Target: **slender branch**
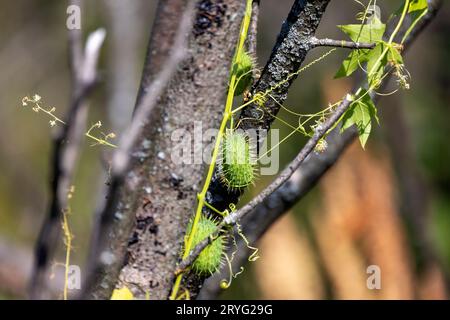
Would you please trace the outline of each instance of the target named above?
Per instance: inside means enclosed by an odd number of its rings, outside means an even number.
[[[276,115],[280,109],[280,105],[276,101],[283,103],[287,97],[288,92],[291,85],[297,77],[291,75],[299,69],[312,47],[309,40],[315,33],[330,0],[295,0],[288,15],[282,26],[276,42],[273,48],[271,55],[264,68],[260,78],[252,89],[252,94],[259,92],[264,92],[277,84],[282,80],[289,79],[283,85],[272,91],[272,96],[276,99],[269,99],[264,106],[267,111],[261,116],[258,106],[256,104],[252,104],[242,110],[240,118],[249,119],[241,122],[241,129],[268,129],[275,118],[271,115]]]
[[[140,56],[140,47],[141,37],[144,32],[145,20],[145,11],[142,10],[145,6],[143,2],[135,1],[111,0],[101,0],[107,19],[106,23],[110,32],[107,51],[106,66],[109,71],[107,90],[107,107],[110,124],[112,131],[121,134],[126,127],[131,121],[133,108],[136,97],[135,89],[138,85],[138,80],[141,70],[140,66],[136,62]]]
[[[341,40],[335,40],[326,38],[322,39],[319,39],[315,37],[311,37],[309,41],[312,47],[334,47],[338,48],[359,49],[373,49],[376,45],[376,43],[371,43],[357,42]]]
[[[33,299],[42,297],[45,292],[45,277],[49,266],[49,262],[52,258],[56,249],[60,232],[60,221],[64,210],[67,205],[67,193],[70,187],[79,156],[79,150],[83,139],[87,112],[86,100],[96,82],[97,74],[97,64],[100,50],[105,37],[105,32],[102,28],[90,34],[83,53],[81,34],[79,30],[69,30],[69,51],[70,69],[72,76],[72,92],[69,110],[66,117],[65,126],[61,126],[55,139],[52,158],[51,199],[48,214],[40,231],[35,250],[35,260],[30,285],[30,295]],[[71,1],[71,4],[80,5],[80,1]]]
[[[260,1],[258,0],[254,0],[252,6],[252,14],[247,37],[247,43],[248,51],[250,55],[256,57],[257,55],[257,37],[258,23],[259,11]]]

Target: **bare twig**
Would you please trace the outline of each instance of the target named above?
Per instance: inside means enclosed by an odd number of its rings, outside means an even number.
[[[248,46],[247,44],[249,54],[252,56],[256,57],[257,53],[257,35],[258,25],[259,9],[259,5],[260,1],[258,0],[254,0],[252,6],[252,13],[251,20],[248,32],[247,41]]]
[[[69,47],[70,65],[72,76],[72,93],[69,110],[66,119],[66,125],[60,128],[54,142],[53,159],[53,169],[51,181],[51,201],[49,211],[38,238],[35,253],[35,262],[30,285],[30,297],[40,299],[45,291],[43,287],[46,273],[51,259],[59,242],[58,238],[60,233],[60,222],[64,208],[67,206],[67,193],[70,187],[78,159],[80,146],[83,138],[87,113],[86,99],[96,82],[97,74],[97,64],[100,50],[105,37],[105,32],[102,28],[89,35],[83,53],[81,34],[79,30],[69,30]],[[73,1],[70,3],[80,5],[80,1]]]
[[[322,39],[319,39],[315,37],[311,37],[310,42],[311,46],[316,47],[321,47],[319,46],[328,47],[346,48],[351,49],[373,49],[376,45],[376,43],[371,43],[357,42],[341,40],[335,40],[326,38]]]
[[[271,92],[274,99],[269,99],[265,105],[266,112],[261,116],[258,106],[254,104],[244,108],[240,117],[248,120],[242,121],[240,127],[245,130],[250,129],[269,129],[274,119],[272,115],[276,115],[280,108],[279,103],[283,103],[287,97],[288,92],[291,85],[297,77],[291,75],[299,69],[312,47],[309,40],[313,37],[330,0],[309,0],[305,1],[295,0],[288,15],[282,26],[276,42],[273,48],[272,53],[264,68],[258,81],[252,89],[252,94],[259,92],[264,92],[278,83],[283,80],[290,79],[282,85]]]

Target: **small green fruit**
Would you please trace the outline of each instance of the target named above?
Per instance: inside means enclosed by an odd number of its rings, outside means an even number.
[[[254,159],[247,136],[244,133],[236,131],[227,131],[222,144],[222,159],[219,168],[221,175],[222,182],[230,188],[235,189],[246,187],[252,183],[255,179],[254,164]]]
[[[224,253],[225,241],[224,236],[219,236],[201,252],[192,265],[194,271],[201,275],[210,275],[216,272],[220,265]],[[201,215],[196,232],[194,235],[192,245],[193,248],[212,233],[218,230],[215,222]],[[187,228],[187,232],[186,236],[189,236],[192,228],[192,221],[190,221]]]
[[[253,59],[248,53],[244,51],[241,55],[241,57],[236,65],[236,80],[238,81],[233,95],[237,96],[241,95],[251,84],[253,80],[253,75],[252,71],[254,67]]]

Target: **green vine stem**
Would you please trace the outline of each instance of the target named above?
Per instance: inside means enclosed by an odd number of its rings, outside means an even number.
[[[229,92],[223,120],[218,137],[218,141],[216,141],[216,147],[214,151],[213,158],[203,190],[199,195],[199,203],[196,214],[195,219],[199,219],[201,215],[201,211],[205,203],[204,199],[206,191],[209,185],[214,168],[215,162],[220,144],[220,140],[223,135],[223,131],[232,113],[246,105],[258,99],[263,99],[274,88],[270,88],[268,92],[264,92],[260,97],[255,97],[250,101],[232,111],[230,103],[233,101],[233,92]],[[231,216],[225,218],[223,222],[218,226],[219,230],[215,231],[194,249],[196,251],[190,256],[192,240],[189,244],[189,239],[184,252],[182,266],[188,266],[190,261],[193,261],[200,251],[196,249],[205,248],[212,239],[219,234],[221,228],[235,223],[236,219],[249,211],[247,207],[247,211],[240,211]],[[359,88],[353,96],[349,95],[344,100],[340,102],[340,112],[335,112],[340,115],[335,116],[334,124],[331,124],[329,129],[320,134],[326,136],[342,119],[346,110],[354,103],[360,101],[367,95],[375,89],[375,85],[369,85],[369,88],[362,94],[363,88]],[[406,16],[410,5],[410,0],[405,0],[405,4],[398,22],[387,43],[387,49],[385,49],[372,67],[367,73],[368,78],[373,71],[377,69],[379,65],[388,51],[401,27]],[[184,268],[180,268],[172,293],[171,299],[175,299],[182,279]],[[277,179],[276,184],[280,184],[290,176]],[[245,34],[241,34],[240,43],[245,41]],[[236,76],[232,74],[230,83],[233,84]],[[259,202],[265,197],[260,197]],[[283,81],[276,85],[277,86],[284,82]],[[245,18],[243,26],[245,27]],[[319,134],[316,131],[315,135]],[[192,232],[190,236],[192,239]]]
[[[234,93],[237,81],[236,66],[240,61],[242,54],[250,23],[252,10],[252,4],[253,0],[247,0],[245,12],[242,23],[238,42],[231,68],[229,85],[227,97],[222,121],[217,135],[213,152],[207,175],[201,192],[197,195],[198,201],[197,207],[193,223],[192,228],[187,240],[182,257],[184,259],[188,257],[190,253],[195,233],[197,232],[199,222],[205,202],[206,193],[210,185],[213,175],[222,140],[227,124],[232,117],[232,109],[234,98]],[[177,275],[170,297],[171,300],[175,300],[177,296],[182,279],[183,273]]]

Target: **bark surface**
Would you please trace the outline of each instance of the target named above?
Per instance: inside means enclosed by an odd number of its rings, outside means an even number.
[[[168,85],[164,95],[160,99],[157,107],[149,120],[145,119],[144,130],[133,150],[132,168],[126,176],[119,196],[116,202],[115,219],[128,219],[127,228],[114,228],[109,236],[112,245],[109,252],[103,252],[106,262],[114,263],[124,249],[128,251],[117,284],[118,288],[125,284],[134,291],[135,296],[143,298],[148,291],[151,299],[167,299],[172,286],[175,267],[180,255],[186,227],[196,200],[196,196],[203,178],[205,166],[197,157],[201,147],[197,141],[193,144],[195,120],[202,121],[204,127],[217,128],[221,118],[231,62],[245,5],[244,1],[234,0],[228,1],[216,0],[214,1],[198,1],[196,9],[193,29],[189,39],[189,53]],[[176,164],[172,159],[173,146],[182,142],[192,146],[190,156],[190,163]],[[91,298],[106,298],[111,291],[113,283],[107,274],[102,274],[102,279]],[[180,133],[177,137],[177,141],[172,141],[172,135],[175,130]],[[155,45],[151,44],[149,51]],[[144,74],[143,81],[147,79]]]

